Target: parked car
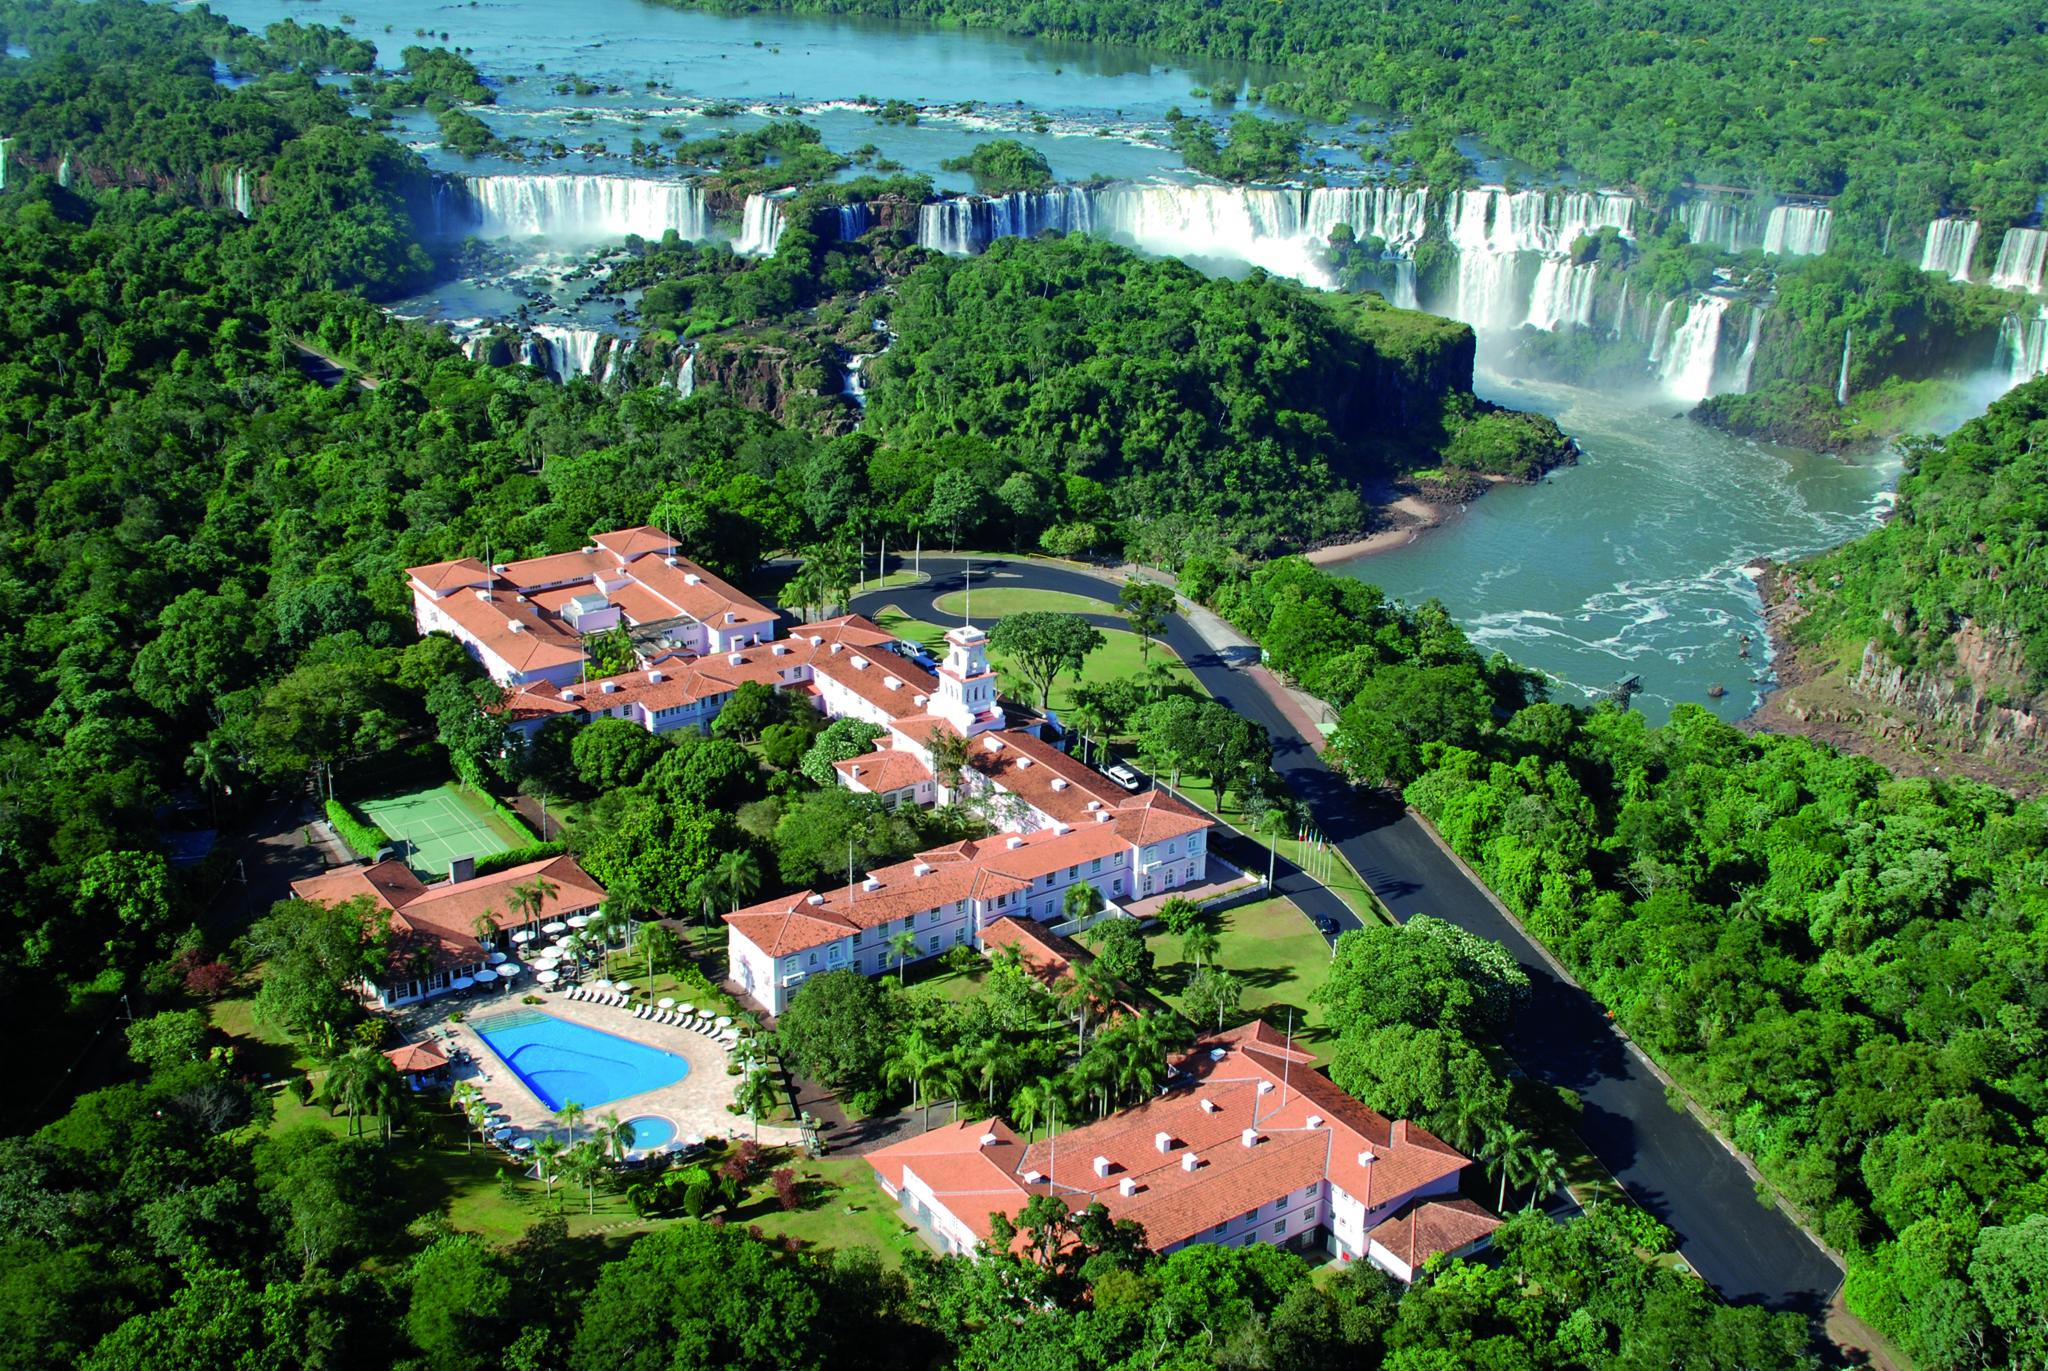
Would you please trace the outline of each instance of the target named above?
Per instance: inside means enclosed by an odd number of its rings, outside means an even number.
[[[1118,763],[1105,768],[1103,774],[1127,791],[1134,792],[1139,791],[1143,783],[1141,778],[1131,767]]]
[[[1340,926],[1336,920],[1329,916],[1316,916],[1313,921],[1317,929],[1326,936],[1334,936],[1340,932]]]

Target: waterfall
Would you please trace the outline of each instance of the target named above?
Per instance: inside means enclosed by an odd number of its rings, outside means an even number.
[[[1658,374],[1665,387],[1673,396],[1690,404],[1704,400],[1712,391],[1720,339],[1721,324],[1729,302],[1724,296],[1700,295],[1693,301],[1683,322],[1671,337],[1668,349],[1661,358]]]
[[[1750,309],[1749,325],[1743,349],[1736,365],[1736,372],[1731,389],[1733,393],[1746,394],[1750,390],[1755,359],[1760,337],[1760,329],[1765,310],[1763,306],[1753,304]]]
[[[1590,327],[1593,318],[1594,296],[1598,267],[1596,263],[1574,264],[1555,258],[1546,258],[1538,269],[1527,319],[1528,326],[1550,332],[1561,326]]]
[[[1624,284],[1609,334],[1610,338],[1618,340],[1622,337],[1627,326],[1630,295],[1630,279],[1624,274]]]
[[[874,221],[872,211],[866,203],[855,203],[837,207],[837,237],[839,241],[849,242],[857,240],[872,228]]]
[[[1307,235],[1327,244],[1337,224],[1348,225],[1359,242],[1375,237],[1384,241],[1391,252],[1409,255],[1427,231],[1427,189],[1382,185],[1350,188],[1315,188],[1308,191],[1300,219]]]
[[[519,174],[444,178],[435,196],[436,231],[446,236],[539,237],[570,241],[614,241],[632,234],[659,241],[671,228],[686,240],[711,237],[710,216],[701,193],[693,184],[619,176]]]
[[[68,150],[61,158],[57,173],[57,179],[59,186],[68,189],[71,185],[73,174],[73,160]]]
[[[1831,234],[1832,210],[1826,206],[1804,205],[1780,205],[1770,210],[1761,249],[1767,253],[1791,256],[1817,255],[1826,252]]]
[[[850,358],[845,366],[842,394],[864,410],[865,406],[866,387],[862,370],[869,359],[870,354],[859,354]]]
[[[2008,230],[2002,242],[1991,280],[1993,286],[2036,294],[2043,293],[2044,263],[2048,263],[2048,232],[2041,229],[2015,228]]]
[[[919,245],[954,256],[983,252],[992,241],[1004,237],[1032,237],[1044,232],[1088,232],[1094,227],[1093,204],[1095,193],[1071,187],[1042,192],[1019,192],[988,199],[961,196],[920,207],[918,239]]]
[[[2005,374],[2008,389],[2048,373],[2048,306],[2044,306],[2032,320],[2023,322],[2018,315],[2007,315],[2002,322],[1993,366]]]
[[[1722,200],[1694,199],[1685,201],[1677,210],[1678,221],[1684,226],[1691,241],[1738,253],[1754,249],[1762,245],[1763,237],[1756,224],[1756,212],[1760,207],[1759,201],[1739,202]]]
[[[767,194],[751,194],[745,199],[741,237],[734,243],[734,249],[739,255],[762,257],[772,255],[784,228],[782,202],[795,193],[794,187]]]
[[[680,366],[676,369],[668,383],[684,400],[694,394],[696,353],[693,349],[685,352]]]
[[[9,137],[0,136],[0,191],[4,191],[6,184],[8,150],[13,140]]]
[[[578,376],[589,376],[593,381],[602,382],[605,369],[597,357],[601,341],[606,337],[600,330],[551,324],[534,325],[533,332],[543,345],[538,365],[556,380],[564,383]]]
[[[1394,271],[1394,290],[1391,303],[1399,309],[1420,310],[1415,267],[1412,258],[1394,258],[1391,264]]]
[[[1657,367],[1662,361],[1670,340],[1671,319],[1676,305],[1675,300],[1667,300],[1661,308],[1653,331],[1652,342],[1648,360],[1651,366]]]
[[[1942,218],[1929,222],[1920,265],[1923,271],[1938,272],[1958,282],[1967,282],[1981,227],[1977,220]]]
[[[1853,340],[1853,330],[1846,331],[1835,396],[1838,407],[1846,405],[1849,393],[1849,373]]]

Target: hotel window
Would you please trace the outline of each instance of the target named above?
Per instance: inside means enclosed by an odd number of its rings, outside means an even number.
[[[1278,1237],[1285,1233],[1287,1228],[1287,1222],[1284,1218],[1275,1224],[1272,1230],[1273,1236]]]
[[[1275,1210],[1284,1210],[1288,1205],[1290,1197],[1288,1194],[1283,1194],[1275,1200]]]
[[[931,953],[936,953],[940,950],[941,940],[939,934],[934,934],[929,938],[928,945],[928,951]]]
[[[1225,1222],[1217,1224],[1212,1231],[1215,1234],[1221,1234],[1228,1228],[1228,1219]]]
[[[963,925],[956,928],[953,940],[956,946],[965,942],[966,935],[966,927]]]
[[[1077,878],[1079,871],[1078,866],[1072,866],[1067,869],[1067,878],[1070,880]]]
[[[1175,855],[1177,851],[1177,847],[1176,843],[1170,841],[1165,848],[1168,855]]]
[[[815,951],[808,952],[808,965],[815,966],[818,962],[818,957]]]
[[[1305,1223],[1312,1223],[1317,1217],[1315,1206],[1311,1206],[1303,1211],[1302,1217]]]
[[[857,948],[861,947],[861,933],[857,931],[851,935],[850,943],[852,947]]]
[[[1100,873],[1103,868],[1103,859],[1097,858],[1092,860],[1091,867],[1091,873]]]
[[[955,914],[965,914],[966,910],[966,902],[964,899],[955,902]]]

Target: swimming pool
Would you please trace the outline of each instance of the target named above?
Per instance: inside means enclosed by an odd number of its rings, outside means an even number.
[[[676,1136],[676,1126],[665,1117],[651,1116],[637,1116],[626,1121],[631,1134],[630,1150],[645,1151],[670,1143]]]
[[[615,1035],[530,1010],[520,1010],[473,1024],[480,1038],[551,1112],[570,1100],[588,1109],[683,1080],[691,1068],[685,1058]]]

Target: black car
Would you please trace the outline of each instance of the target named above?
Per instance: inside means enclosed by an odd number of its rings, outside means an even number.
[[[1318,930],[1325,935],[1333,936],[1340,932],[1340,926],[1336,920],[1329,916],[1316,916],[1313,921]]]

